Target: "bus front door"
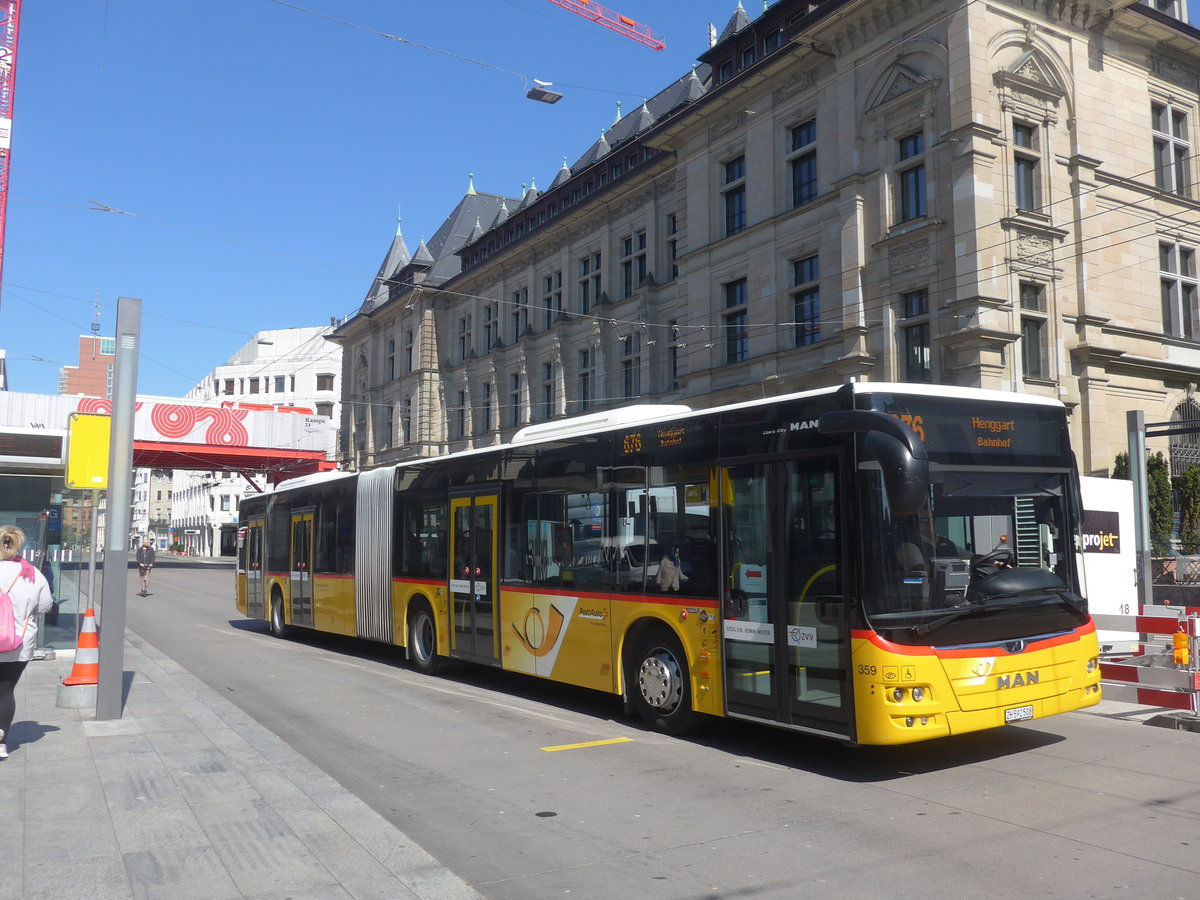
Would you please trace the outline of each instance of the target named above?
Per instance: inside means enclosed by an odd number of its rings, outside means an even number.
[[[451,651],[452,655],[486,663],[496,663],[500,658],[497,629],[496,528],[498,508],[498,495],[491,493],[456,496],[451,498],[450,591],[454,623]]]
[[[247,616],[259,619],[267,618],[263,594],[263,576],[264,568],[263,549],[264,519],[255,519],[248,522],[243,547],[247,605]]]
[[[839,518],[839,458],[822,457],[748,464],[723,470],[723,543],[727,568],[723,626],[726,705],[731,715],[779,722],[834,737],[853,739],[849,669],[848,619],[842,587],[842,530]]]
[[[313,510],[293,513],[291,518],[292,524],[290,580],[291,590],[291,624],[313,626],[313,591],[311,571],[313,539]]]

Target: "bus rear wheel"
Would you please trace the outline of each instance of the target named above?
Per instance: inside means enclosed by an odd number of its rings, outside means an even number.
[[[408,624],[408,657],[417,671],[427,675],[435,674],[438,667],[436,625],[429,607],[424,603],[418,603],[410,610]]]
[[[685,655],[677,637],[664,629],[656,628],[643,635],[637,642],[627,670],[627,690],[639,715],[647,725],[656,730],[673,735],[684,733],[697,724],[697,716],[692,709],[690,682]]]
[[[272,596],[270,609],[269,626],[271,634],[278,638],[283,638],[287,636],[288,629],[284,621],[283,599],[281,594],[277,590]]]

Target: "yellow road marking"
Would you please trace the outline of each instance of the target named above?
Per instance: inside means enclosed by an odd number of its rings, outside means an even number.
[[[629,738],[615,738],[610,739],[556,746],[544,747],[540,749],[546,752],[552,752],[566,750],[585,748],[622,743],[633,741]]]

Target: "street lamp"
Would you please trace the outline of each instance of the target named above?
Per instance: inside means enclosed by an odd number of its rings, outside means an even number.
[[[562,93],[551,89],[553,83],[534,79],[533,80],[534,86],[527,91],[526,98],[550,104],[556,103],[563,97]]]

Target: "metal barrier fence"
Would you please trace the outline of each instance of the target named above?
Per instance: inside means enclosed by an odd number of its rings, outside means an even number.
[[[1137,654],[1102,658],[1100,664],[1103,697],[1108,699],[1187,711],[1200,716],[1200,668],[1196,656],[1200,631],[1200,607],[1138,606],[1135,615],[1094,615],[1097,629],[1138,634],[1142,652]],[[1186,663],[1175,663],[1177,634],[1185,635]]]
[[[1200,585],[1200,555],[1181,555],[1172,557],[1152,558],[1151,565],[1153,584],[1158,585]]]

